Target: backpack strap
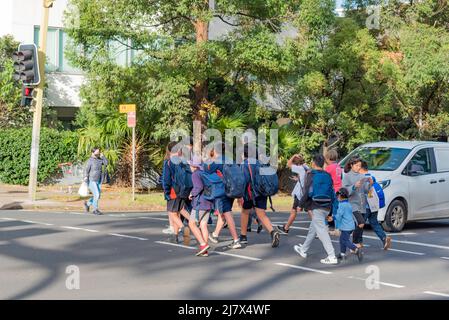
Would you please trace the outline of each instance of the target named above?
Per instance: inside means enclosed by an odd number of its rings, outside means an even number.
[[[250,176],[250,190],[249,190],[251,194],[251,187],[252,189],[252,194],[250,195],[253,201],[254,206],[256,205],[255,196],[253,176],[251,166],[249,162],[248,160],[248,165]]]
[[[276,212],[275,208],[274,210],[272,199],[270,195],[268,198],[270,203],[270,207],[273,212]]]

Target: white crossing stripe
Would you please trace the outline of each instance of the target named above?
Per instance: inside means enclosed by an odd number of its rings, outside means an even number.
[[[3,220],[12,221],[16,221],[16,219],[8,218],[0,218]]]
[[[395,249],[390,249],[392,248],[388,249],[388,251],[392,251],[396,252],[405,253],[416,255],[420,255],[421,256],[425,255],[425,253],[417,252],[403,250]]]
[[[95,233],[99,232],[99,231],[91,229],[82,228],[78,227],[64,226],[60,227],[63,228],[73,230],[77,230],[89,232]]]
[[[245,259],[253,261],[260,261],[263,259],[251,257],[240,255],[223,252],[213,251],[211,253],[213,254],[224,255],[238,258]]]
[[[332,272],[328,271],[326,271],[310,268],[294,265],[282,263],[276,263],[276,265],[288,267],[302,270],[307,271],[323,274],[330,275],[328,274],[332,274]]]
[[[386,286],[397,288],[404,288],[405,286],[397,284],[390,283],[377,281],[372,281],[375,283]],[[352,276],[350,276],[347,278],[357,280],[366,281],[366,279]]]
[[[424,293],[426,294],[438,296],[444,297],[448,297],[449,299],[449,294],[439,293],[440,292],[425,291]]]
[[[127,235],[112,233],[107,233],[110,235],[120,237],[134,239],[145,241],[149,239],[137,237]]]
[[[427,247],[441,249],[449,250],[449,246],[438,245],[434,244],[424,243],[411,241],[399,240],[392,240],[393,243],[409,244],[412,245]],[[372,239],[379,239],[376,237],[370,236],[366,236],[364,235],[365,238]]]
[[[418,233],[410,232],[402,232],[400,233],[386,233],[386,235],[393,236],[402,236],[411,235],[415,235]]]
[[[449,257],[441,257],[441,259],[448,260],[449,260]]]
[[[168,221],[168,219],[164,218],[147,217],[146,217],[138,217],[136,218],[143,219],[157,220],[162,221]]]
[[[178,247],[179,247],[187,249],[194,250],[197,248],[188,246],[177,244],[172,243],[163,241],[155,241],[155,243],[167,245]]]

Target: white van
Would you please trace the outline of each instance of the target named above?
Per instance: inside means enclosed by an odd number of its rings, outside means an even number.
[[[384,190],[386,206],[378,212],[378,220],[382,222],[386,231],[398,232],[402,230],[406,222],[427,219],[449,218],[449,143],[442,142],[406,141],[388,141],[361,145],[344,158],[340,163],[341,167],[353,156],[358,155],[367,162],[371,173],[382,186]]]

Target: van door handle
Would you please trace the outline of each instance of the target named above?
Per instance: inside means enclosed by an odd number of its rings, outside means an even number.
[[[446,181],[445,179],[440,179],[439,182],[442,183]]]
[[[438,182],[436,180],[432,180],[431,179],[430,184],[435,184]]]

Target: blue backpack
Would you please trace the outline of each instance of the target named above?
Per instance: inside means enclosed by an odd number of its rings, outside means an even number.
[[[259,165],[256,175],[255,184],[256,192],[258,195],[270,197],[278,193],[279,187],[279,180],[277,175],[277,171],[269,165]]]
[[[189,167],[183,163],[173,165],[172,175],[173,187],[177,197],[179,198],[186,199],[189,197],[190,193],[193,188],[192,177],[192,173]],[[170,166],[170,161],[169,164]]]
[[[241,198],[244,196],[246,183],[241,167],[237,164],[228,164],[230,165],[225,164],[223,167],[223,178],[226,196],[230,198]]]
[[[335,196],[332,179],[329,173],[323,170],[312,170],[313,179],[312,180],[312,184],[309,190],[309,196],[317,206],[325,208],[332,208]]]
[[[201,171],[201,177],[203,182],[204,188],[202,194],[205,200],[213,201],[218,198],[222,197],[226,195],[225,190],[225,186],[223,180],[223,178],[219,175],[219,171],[211,173],[205,171]]]
[[[379,208],[384,208],[385,206],[385,195],[382,186],[378,183],[374,177],[372,177],[374,182],[373,186],[372,186],[376,193],[379,199]]]

